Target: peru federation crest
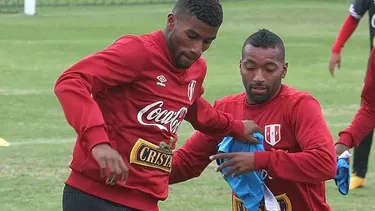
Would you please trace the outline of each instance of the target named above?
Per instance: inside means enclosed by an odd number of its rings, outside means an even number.
[[[273,146],[277,144],[281,139],[281,125],[279,124],[272,124],[270,125],[266,125],[265,128],[265,141],[269,144]]]
[[[188,86],[188,94],[187,92],[189,100],[190,101],[192,101],[194,93],[196,82],[196,80],[191,80]]]

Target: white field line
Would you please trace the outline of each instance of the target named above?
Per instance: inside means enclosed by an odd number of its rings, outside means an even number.
[[[71,44],[72,43],[76,44],[89,43],[107,43],[113,41],[111,40],[93,40],[95,39],[87,40],[8,40],[0,39],[0,43],[5,43],[10,44],[8,43],[17,44],[57,44],[62,44],[67,43]]]
[[[1,95],[6,96],[11,96],[16,95],[14,96],[23,95],[36,95],[49,94],[53,95],[54,94],[53,89],[0,89],[0,97]]]
[[[19,145],[46,145],[51,144],[51,145],[55,144],[59,144],[74,143],[75,142],[75,138],[71,138],[69,139],[33,139],[26,141],[8,141],[8,142],[10,146]]]

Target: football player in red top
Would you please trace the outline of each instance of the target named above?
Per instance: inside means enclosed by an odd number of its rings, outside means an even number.
[[[262,130],[251,120],[243,121],[234,119],[229,115],[215,109],[202,98],[203,84],[207,69],[205,60],[200,56],[208,49],[215,38],[223,19],[223,10],[218,0],[178,0],[174,7],[172,13],[168,15],[166,28],[148,34],[123,36],[105,49],[88,56],[67,69],[58,79],[55,86],[55,92],[65,114],[67,120],[77,133],[77,138],[70,167],[71,173],[66,181],[63,196],[63,211],[72,211],[139,210],[158,211],[158,200],[166,200],[168,193],[169,176],[171,169],[172,151],[177,140],[177,132],[183,119],[189,121],[194,128],[207,134],[231,135],[243,140],[254,141],[253,133]]]
[[[170,178],[170,184],[181,182],[200,175],[203,170],[212,160],[224,158],[232,159],[218,167],[218,171],[227,166],[231,167],[227,173],[236,175],[258,170],[263,170],[267,172],[265,183],[275,196],[279,203],[282,211],[330,211],[331,209],[326,200],[325,189],[325,181],[334,178],[336,174],[336,155],[334,149],[334,142],[325,120],[319,103],[314,97],[307,93],[282,84],[282,79],[287,75],[288,65],[285,59],[285,51],[283,42],[280,37],[266,29],[262,29],[250,36],[243,45],[242,57],[240,65],[240,71],[245,88],[245,92],[227,96],[214,102],[214,107],[229,114],[235,119],[253,119],[260,127],[264,128],[264,134],[265,140],[264,144],[265,152],[245,152],[217,154],[217,146],[223,138],[219,135],[211,136],[198,132],[194,133],[181,148],[176,151],[172,163],[172,170]],[[233,194],[233,211],[244,211],[245,209],[240,199]],[[266,211],[262,203],[259,210]],[[210,155],[214,155],[210,160]]]

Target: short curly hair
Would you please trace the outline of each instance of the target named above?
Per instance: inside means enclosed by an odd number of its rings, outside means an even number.
[[[220,0],[178,0],[174,7],[172,11],[175,15],[186,13],[189,15],[194,16],[201,21],[213,27],[218,27],[222,24],[223,20],[223,12],[222,7],[219,1]]]
[[[249,36],[244,43],[242,49],[242,53],[246,46],[250,44],[251,45],[257,48],[278,48],[280,51],[280,55],[282,59],[285,59],[285,49],[284,44],[281,38],[276,34],[267,29],[261,29]]]

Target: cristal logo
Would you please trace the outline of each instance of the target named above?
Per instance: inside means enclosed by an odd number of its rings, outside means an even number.
[[[174,133],[176,133],[182,121],[186,114],[188,109],[186,107],[182,107],[179,111],[171,111],[164,109],[163,111],[162,107],[164,103],[163,101],[158,101],[156,102],[151,104],[140,110],[137,116],[137,120],[143,125],[151,126],[155,126],[159,128],[160,130],[164,130],[168,131],[167,125],[168,126],[169,124],[169,132]],[[154,123],[148,123],[144,122],[144,118],[148,121],[154,121]]]

